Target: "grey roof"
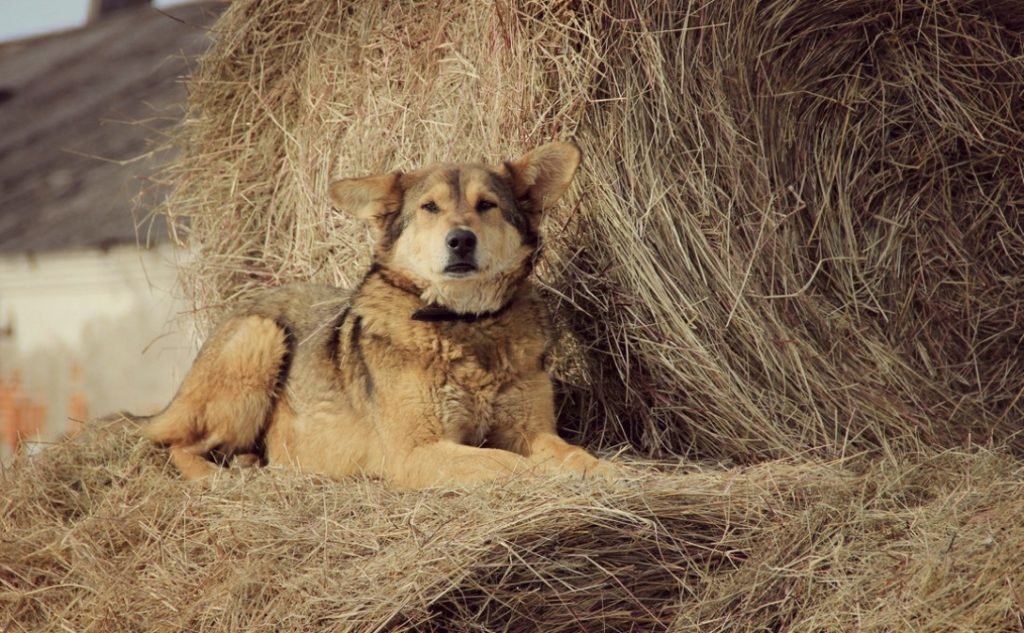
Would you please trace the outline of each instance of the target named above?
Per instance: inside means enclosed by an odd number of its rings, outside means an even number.
[[[170,157],[168,151],[152,152],[172,125],[181,120],[186,94],[182,81],[194,59],[209,44],[208,30],[223,4],[199,3],[158,10],[149,6],[120,10],[80,29],[34,39],[0,45],[0,253],[31,252],[82,247],[105,247],[137,240],[133,200],[141,190],[151,204],[161,193],[145,178]],[[166,228],[159,222],[153,226],[141,223],[140,240],[166,240]],[[141,217],[148,211],[145,204],[138,210]]]

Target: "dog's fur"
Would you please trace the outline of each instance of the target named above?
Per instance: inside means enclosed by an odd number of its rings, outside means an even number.
[[[186,478],[199,478],[220,470],[211,458],[256,455],[265,463],[287,465],[337,478],[358,474],[382,477],[401,487],[472,483],[530,471],[558,470],[607,476],[611,467],[556,435],[552,383],[543,366],[550,330],[545,308],[527,282],[539,244],[538,227],[544,206],[556,200],[570,184],[580,159],[573,145],[552,142],[496,169],[476,164],[440,164],[415,171],[344,180],[330,185],[334,206],[369,222],[376,232],[373,266],[353,292],[317,285],[291,285],[263,292],[243,305],[211,335],[169,406],[151,419],[142,432],[152,441],[170,447],[171,458]]]

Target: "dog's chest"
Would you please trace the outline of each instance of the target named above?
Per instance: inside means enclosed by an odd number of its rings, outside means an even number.
[[[438,381],[437,397],[439,402],[444,435],[458,442],[477,445],[482,444],[495,426],[505,424],[507,420],[523,414],[521,398],[515,397],[531,365],[529,356],[533,351],[528,341],[495,340],[486,336],[472,336],[457,340],[441,340],[442,375]]]

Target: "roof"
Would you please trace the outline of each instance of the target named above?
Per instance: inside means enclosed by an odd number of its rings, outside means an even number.
[[[159,10],[148,6],[121,10],[79,29],[0,46],[0,253],[35,252],[70,248],[103,247],[136,241],[136,224],[140,224],[140,240],[167,240],[165,227],[159,219],[152,227],[133,216],[134,198],[143,190],[151,202],[161,193],[144,179],[170,158],[170,151],[154,151],[163,136],[182,117],[186,94],[182,80],[193,58],[205,50],[210,39],[207,31],[223,4],[206,2]]]

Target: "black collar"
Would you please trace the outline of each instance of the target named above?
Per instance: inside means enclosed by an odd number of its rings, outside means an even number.
[[[431,304],[418,309],[413,312],[411,316],[411,320],[426,322],[451,322],[456,321],[468,323],[475,323],[485,319],[496,318],[506,311],[512,302],[510,301],[497,310],[479,313],[459,313],[443,306]]]

